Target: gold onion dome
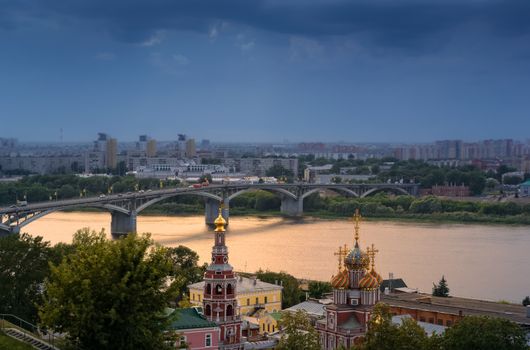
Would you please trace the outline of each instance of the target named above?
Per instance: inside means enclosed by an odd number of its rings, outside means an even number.
[[[359,288],[364,289],[375,289],[379,287],[379,283],[375,277],[372,274],[368,273],[359,281]]]
[[[349,277],[348,270],[342,270],[342,271],[337,274],[337,275],[333,276],[331,280],[331,284],[332,288],[337,289],[347,289],[349,286]]]
[[[223,216],[222,213],[222,206],[219,207],[219,212],[218,216],[215,220],[214,223],[216,227],[214,231],[217,232],[224,232],[225,230],[226,221]]]
[[[381,284],[383,280],[381,276],[373,269],[368,273],[371,275],[377,280],[379,284]]]

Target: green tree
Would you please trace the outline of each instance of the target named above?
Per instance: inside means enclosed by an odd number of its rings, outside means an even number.
[[[189,248],[181,245],[177,247],[169,249],[168,253],[174,267],[173,273],[179,289],[179,299],[184,295],[189,284],[201,281],[203,278],[207,265],[198,266],[199,257],[197,253]]]
[[[295,175],[294,174],[292,170],[286,168],[279,164],[276,164],[269,168],[266,172],[266,176],[269,176],[278,178],[283,177],[291,178]]]
[[[319,299],[322,298],[323,294],[331,292],[332,290],[331,284],[328,282],[315,281],[311,281],[308,287],[309,291],[309,295],[310,297]]]
[[[61,186],[57,192],[58,194],[58,198],[62,199],[66,199],[75,197],[79,196],[79,191],[75,189],[72,185],[66,184]]]
[[[340,184],[342,182],[342,178],[339,176],[334,176],[336,177],[332,177],[331,180],[332,183]]]
[[[308,316],[303,310],[299,310],[295,313],[289,313],[287,312],[283,313],[280,323],[280,327],[284,331],[276,349],[281,350],[320,350],[319,338],[318,333],[312,325]]]
[[[32,322],[37,322],[37,309],[35,305],[41,302],[41,286],[44,280],[49,274],[48,260],[50,256],[50,251],[49,242],[45,242],[42,237],[33,237],[25,233],[20,235],[10,235],[0,238],[0,313],[10,313],[29,321]]]
[[[448,297],[449,295],[449,289],[447,283],[444,276],[442,276],[442,277],[438,284],[433,284],[433,289],[432,294],[433,296],[444,297]]]
[[[265,282],[272,283],[277,283],[283,285],[282,298],[282,309],[287,308],[299,303],[303,297],[303,294],[299,287],[299,283],[297,279],[293,276],[284,272],[279,272],[279,273],[267,271],[260,271],[256,272],[256,277]]]
[[[486,350],[527,350],[525,333],[519,325],[508,320],[499,318],[493,318],[482,316],[469,316],[464,318],[446,331],[442,341],[442,346],[444,350],[475,349]]]
[[[378,303],[374,308],[363,344],[361,345],[361,349],[366,350],[430,350],[439,349],[440,337],[433,335],[429,338],[413,318],[405,318],[400,325],[393,323],[390,308],[387,304],[382,303]]]
[[[530,304],[530,296],[527,296],[523,299],[522,304],[524,306],[529,306]]]
[[[45,286],[45,299],[40,311],[42,324],[58,332],[67,334],[67,338],[82,349],[163,349],[167,347],[164,331],[169,320],[164,315],[165,308],[176,295],[175,285],[170,277],[174,268],[165,247],[155,246],[149,236],[131,234],[124,238],[114,241],[108,241],[104,232],[97,233],[84,228],[76,233],[73,240],[76,251],[58,265],[51,268],[51,275]]]
[[[212,175],[210,174],[206,174],[202,175],[199,179],[199,183],[203,183],[207,181],[207,182],[211,184],[213,182]]]
[[[396,345],[398,334],[397,326],[392,323],[392,317],[389,306],[383,303],[378,303],[374,307],[365,337],[363,345],[363,350],[392,350],[396,349]]]

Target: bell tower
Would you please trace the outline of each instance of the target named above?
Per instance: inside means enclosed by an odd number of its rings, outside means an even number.
[[[204,314],[207,319],[218,324],[220,329],[219,349],[228,350],[244,349],[241,343],[241,322],[237,306],[236,292],[237,280],[232,267],[228,262],[228,249],[225,244],[226,222],[222,215],[222,204],[220,205],[218,216],[214,222],[215,226],[214,235],[214,245],[212,248],[212,261],[205,272],[204,279],[205,285],[203,301]]]

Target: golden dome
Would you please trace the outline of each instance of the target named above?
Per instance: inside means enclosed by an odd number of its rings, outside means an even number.
[[[380,285],[383,280],[382,277],[373,269],[368,273],[371,275],[377,280]]]
[[[222,204],[219,208],[219,212],[218,216],[215,220],[214,223],[216,227],[214,231],[217,232],[224,232],[225,230],[226,221],[223,216],[222,213]]]
[[[375,277],[372,274],[368,273],[359,281],[359,288],[362,289],[375,289],[379,287],[379,283]]]
[[[349,286],[349,275],[347,270],[343,270],[336,275],[332,277],[331,282],[331,286],[335,289],[347,289]]]
[[[353,249],[349,253],[346,257],[344,261],[346,266],[350,269],[355,270],[365,270],[369,267],[370,263],[370,258],[367,253],[360,249],[357,243],[356,243]]]

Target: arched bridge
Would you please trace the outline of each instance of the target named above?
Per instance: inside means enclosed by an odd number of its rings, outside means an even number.
[[[22,227],[44,216],[57,211],[87,207],[100,208],[111,212],[111,232],[114,236],[136,231],[136,218],[139,213],[151,205],[175,196],[188,195],[194,195],[203,197],[205,201],[205,220],[207,224],[212,224],[217,215],[217,209],[221,201],[225,204],[223,214],[228,221],[230,200],[248,191],[263,190],[277,194],[281,200],[281,212],[286,215],[293,216],[300,216],[303,212],[303,202],[306,197],[319,191],[326,190],[333,191],[346,196],[362,198],[381,191],[389,191],[398,194],[405,194],[417,196],[419,185],[414,184],[312,184],[299,183],[295,184],[232,184],[214,185],[198,188],[186,188],[182,187],[111,195],[34,203],[22,206],[13,205],[9,207],[0,208],[0,234],[13,233],[19,232]]]

